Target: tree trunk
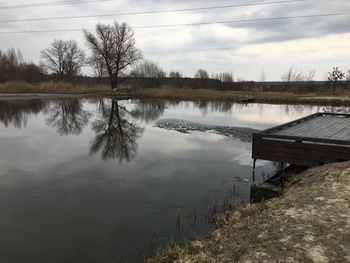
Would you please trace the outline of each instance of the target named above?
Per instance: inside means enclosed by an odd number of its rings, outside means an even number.
[[[116,84],[112,79],[110,82],[111,89],[114,90],[116,88]]]
[[[110,80],[111,88],[114,92],[117,87],[117,79],[112,79]]]

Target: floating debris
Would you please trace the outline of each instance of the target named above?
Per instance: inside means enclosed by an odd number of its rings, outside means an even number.
[[[213,133],[221,135],[232,138],[237,138],[244,142],[252,142],[252,135],[254,132],[258,132],[258,130],[253,129],[245,127],[233,127],[229,126],[211,125],[197,123],[185,120],[177,119],[162,119],[155,122],[154,127],[156,127],[168,130],[173,130],[177,131],[181,133],[188,134],[194,131],[207,132]]]

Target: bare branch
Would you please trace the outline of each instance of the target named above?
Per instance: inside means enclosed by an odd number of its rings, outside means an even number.
[[[52,42],[50,47],[46,49],[41,51],[42,64],[50,71],[55,74],[58,74],[62,81],[66,76],[70,81],[74,75],[75,76],[80,73],[81,68],[85,63],[85,55],[83,52],[78,46],[77,42],[73,40],[65,41],[56,39]]]
[[[125,73],[125,71],[142,57],[141,51],[135,47],[136,42],[134,36],[134,32],[130,26],[125,23],[119,24],[115,21],[113,25],[97,24],[96,27],[96,33],[94,34],[85,30],[83,32],[87,43],[93,54],[95,62],[97,60],[102,63],[103,70],[107,73],[110,79],[111,88],[113,89],[117,88],[118,81],[120,76]]]

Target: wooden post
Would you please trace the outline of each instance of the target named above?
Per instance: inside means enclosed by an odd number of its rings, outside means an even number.
[[[285,165],[284,162],[281,162],[280,165],[280,172],[282,175],[284,166]]]
[[[256,163],[257,159],[254,159],[253,164],[253,184],[255,184],[255,175]]]

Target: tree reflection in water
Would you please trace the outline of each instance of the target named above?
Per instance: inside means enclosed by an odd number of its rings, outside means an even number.
[[[167,104],[166,100],[152,99],[150,100],[148,99],[137,100],[134,107],[130,114],[133,118],[138,120],[147,124],[159,118],[163,113],[166,108]]]
[[[44,110],[48,103],[45,101],[37,99],[31,100],[0,100],[0,122],[4,124],[5,127],[12,125],[17,128],[20,129],[27,126],[28,120],[30,115],[34,114],[35,115]]]
[[[137,155],[137,141],[142,135],[144,130],[139,123],[148,124],[160,118],[165,110],[169,107],[188,109],[194,108],[201,111],[204,115],[208,112],[233,113],[237,112],[237,114],[246,111],[245,107],[251,107],[261,113],[277,108],[277,112],[281,112],[290,117],[309,114],[317,111],[350,113],[350,107],[303,105],[281,105],[272,107],[267,104],[248,104],[250,105],[239,104],[229,101],[203,101],[188,102],[178,101],[170,101],[154,99],[146,99],[133,101],[130,111],[121,105],[115,100],[99,100],[97,119],[92,124],[92,128],[95,133],[95,137],[91,143],[90,153],[95,154],[100,151],[104,160],[117,159],[120,161],[130,161]],[[92,112],[83,109],[84,102],[90,102],[95,105],[97,99],[64,98],[66,99],[48,100],[8,100],[0,101],[0,123],[7,127],[11,125],[18,129],[25,128],[30,119],[30,115],[35,115],[41,112],[49,116],[45,116],[47,125],[56,129],[60,135],[80,135],[88,124],[92,116]]]
[[[94,139],[91,144],[90,154],[94,154],[101,151],[103,160],[118,159],[120,163],[125,160],[130,161],[137,155],[137,140],[142,136],[144,129],[138,126],[134,123],[128,120],[128,115],[132,114],[125,107],[118,105],[117,100],[112,100],[110,106],[106,106],[103,100],[100,104],[100,118],[93,122],[92,127],[96,134]],[[106,109],[109,108],[109,111]]]
[[[56,128],[58,133],[61,135],[80,135],[83,129],[88,123],[92,115],[91,113],[83,109],[83,105],[82,100],[76,99],[66,99],[56,103],[50,108],[49,112],[50,116],[46,119],[46,123],[50,126]]]

